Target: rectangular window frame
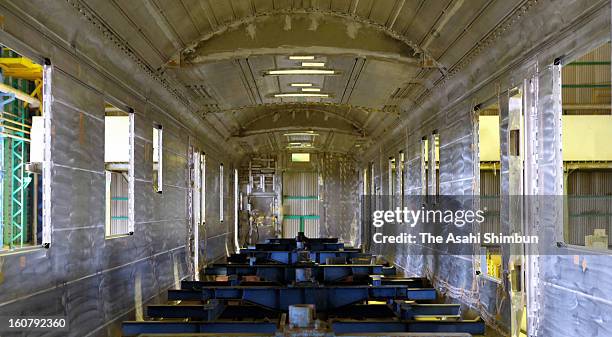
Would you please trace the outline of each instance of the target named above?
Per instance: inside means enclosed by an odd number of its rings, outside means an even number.
[[[364,168],[362,174],[362,179],[363,183],[362,188],[362,192],[363,196],[369,195],[368,194],[368,168]]]
[[[201,194],[200,198],[201,204],[200,208],[201,212],[201,219],[202,225],[206,225],[206,156],[205,152],[201,152],[200,156],[201,174]]]
[[[430,160],[431,175],[432,193],[434,193],[435,201],[436,203],[439,199],[440,193],[440,160],[439,156],[440,138],[440,134],[439,130],[434,130],[431,135],[431,144],[432,144],[429,155],[432,160]]]
[[[429,157],[428,153],[429,149],[429,140],[427,136],[422,136],[420,143],[420,150],[421,184],[421,195],[426,198],[429,196],[430,192],[429,186],[428,169]]]
[[[106,186],[105,190],[106,195],[105,202],[105,239],[111,239],[133,235],[135,230],[135,205],[134,201],[135,163],[135,113],[133,109],[129,107],[125,109],[116,107],[121,105],[106,100],[104,105],[109,104],[121,111],[126,113],[128,118],[128,151],[127,174],[128,192],[127,209],[128,213],[125,233],[111,233],[112,226],[111,223],[112,219],[111,198],[112,191],[111,190],[111,176],[112,172],[119,172],[119,170],[113,168],[113,163],[107,163],[105,157],[105,178]],[[106,133],[106,119],[105,118],[104,129]],[[106,135],[104,137],[106,145]]]
[[[594,52],[601,54],[597,50],[607,44],[611,43],[610,39],[605,39],[594,47],[590,46],[587,50],[576,50],[557,59],[552,65],[552,80],[553,84],[552,93],[555,103],[552,112],[555,116],[554,134],[561,140],[556,145],[562,149],[560,159],[563,178],[561,184],[563,199],[560,215],[556,215],[561,218],[555,232],[557,245],[568,247],[574,250],[588,253],[603,254],[612,251],[611,237],[612,233],[612,227],[609,223],[611,217],[608,211],[610,198],[608,192],[600,185],[597,193],[579,194],[570,194],[570,187],[571,175],[589,172],[593,173],[597,172],[602,173],[611,169],[609,163],[598,158],[590,162],[584,162],[568,160],[566,151],[563,147],[564,130],[563,123],[568,119],[575,116],[569,116],[565,110],[563,88],[577,86],[595,86],[602,83],[565,83],[563,74],[567,65],[578,65],[588,63],[588,55]],[[589,221],[593,228],[587,232],[581,228],[575,229],[570,226],[575,220],[574,227],[578,223],[580,218],[594,215],[608,220]],[[572,239],[571,234],[581,233],[584,243],[580,244],[580,238]],[[593,78],[593,74],[580,74],[580,78],[584,77]],[[584,206],[585,200],[593,199]],[[587,61],[581,60],[583,57],[587,57]],[[608,223],[604,227],[602,222]],[[574,74],[570,79],[579,74]],[[576,69],[584,69],[582,66]],[[608,84],[610,79],[608,72]]]
[[[38,220],[26,223],[30,230],[32,235],[37,238],[39,232],[41,237],[40,243],[35,240],[31,245],[26,245],[10,249],[3,249],[2,238],[0,237],[0,256],[21,253],[50,247],[52,241],[51,200],[51,153],[52,133],[51,124],[53,111],[52,110],[52,75],[54,69],[49,59],[41,57],[28,52],[23,52],[17,48],[10,47],[3,43],[2,45],[14,51],[22,57],[42,67],[41,89],[42,103],[41,109],[42,113],[42,135],[41,135],[43,146],[40,162],[26,163],[26,171],[28,164],[40,174],[42,183],[41,185],[42,199],[39,201],[41,205],[41,216],[42,222],[38,233]],[[0,229],[0,236],[5,234]],[[36,198],[37,190],[33,197]],[[16,100],[20,98],[15,97]]]
[[[473,111],[474,117],[474,138],[476,153],[475,155],[476,165],[474,173],[478,175],[479,184],[475,186],[474,193],[478,195],[478,201],[480,209],[484,208],[495,211],[500,212],[502,208],[501,199],[501,195],[485,195],[485,190],[481,188],[483,174],[482,176],[481,152],[483,148],[480,144],[482,136],[480,130],[482,120],[481,111],[490,111],[492,106],[498,105],[498,124],[496,138],[501,139],[502,135],[500,131],[502,112],[504,108],[501,104],[508,104],[507,100],[501,99],[503,96],[496,96],[477,105]],[[483,244],[479,244],[480,256],[479,269],[482,277],[492,282],[501,283],[503,276],[503,262],[502,249],[501,245]],[[491,167],[495,170],[501,169],[502,143],[500,140],[499,147],[500,154],[497,164],[493,163],[488,169]],[[501,213],[497,217],[498,225],[501,226]],[[479,225],[479,230],[482,231],[483,223]],[[491,200],[495,200],[495,204],[490,205]],[[501,192],[501,179],[498,186]],[[509,91],[501,95],[509,95]],[[501,227],[493,231],[501,231]],[[493,265],[497,268],[488,268]],[[500,176],[501,172],[495,173]],[[490,199],[497,196],[497,199]]]
[[[43,207],[42,211],[43,215],[42,234],[42,247],[49,248],[52,242],[51,233],[52,229],[51,212],[51,161],[52,135],[52,119],[53,111],[51,102],[52,98],[52,79],[53,67],[48,60],[43,65],[43,97],[44,141],[45,145],[44,149],[42,169],[42,176],[43,190],[42,197]]]
[[[397,168],[396,163],[396,159],[394,156],[390,156],[388,160],[388,192],[391,197],[395,197],[396,177]]]
[[[152,156],[153,164],[153,171],[156,172],[154,184],[154,191],[157,193],[163,193],[163,126],[160,124],[154,124],[153,129],[153,137],[152,141],[153,143],[153,158]]]
[[[403,150],[402,150],[400,151],[399,152],[398,161],[396,170],[397,170],[399,176],[400,198],[400,202],[402,207],[404,206],[405,202],[405,154]]]
[[[219,216],[220,222],[224,222],[224,166],[222,162],[219,166]]]
[[[234,175],[233,180],[233,188],[234,210],[234,237],[236,253],[239,253],[240,249],[239,236],[238,238],[239,232],[239,201],[238,197],[239,191],[238,177],[239,179],[238,169],[235,168],[233,171]]]

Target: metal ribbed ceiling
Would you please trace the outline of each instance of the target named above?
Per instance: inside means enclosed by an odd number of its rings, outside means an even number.
[[[375,0],[160,0],[106,1],[82,0],[151,67],[181,85],[184,96],[201,109],[198,113],[230,141],[237,142],[246,153],[279,151],[287,147],[288,139],[283,136],[287,131],[313,130],[319,134],[314,145],[316,149],[337,152],[360,152],[397,124],[401,102],[418,100],[437,82],[466,59],[482,40],[520,8],[524,1],[446,0],[435,1]],[[337,73],[331,76],[315,75],[266,76],[268,70],[301,67],[299,61],[289,59],[288,55],[312,55],[328,69],[332,69]],[[312,97],[273,97],[277,94],[300,92],[291,83],[310,83],[331,97],[326,98]]]

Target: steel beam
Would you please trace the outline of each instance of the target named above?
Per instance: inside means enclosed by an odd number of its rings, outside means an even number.
[[[418,300],[434,300],[437,292],[432,288],[409,288],[405,286],[304,286],[296,287],[274,286],[226,286],[204,287],[197,289],[168,290],[168,300],[242,300],[268,308],[286,311],[290,305],[299,304],[314,304],[318,310],[324,311],[334,309],[367,300],[391,300],[395,299]]]
[[[255,319],[278,318],[283,311],[270,310],[254,305],[224,305],[221,301],[215,300],[208,303],[189,303],[158,305],[148,305],[147,316],[151,318],[162,318],[166,319],[183,318],[211,321],[228,317],[247,317]],[[346,306],[339,310],[332,310],[324,313],[328,318],[341,319],[355,318],[366,319],[398,318],[406,320],[413,320],[417,317],[429,316],[434,317],[458,317],[460,313],[460,304],[420,304],[401,301],[396,301],[392,307],[386,304],[358,304]]]
[[[407,320],[414,319],[415,316],[431,315],[438,316],[455,316],[460,314],[460,304],[430,304],[408,303],[404,301],[396,301],[394,304],[395,311],[399,313],[400,317]]]
[[[412,55],[419,54],[428,54],[415,43],[404,36],[386,27],[369,20],[335,11],[317,10],[303,10],[294,8],[290,10],[276,10],[260,13],[254,16],[241,17],[199,37],[166,61],[164,67],[177,67],[175,60],[181,59],[181,68],[192,64],[216,62],[238,57],[242,58],[263,55],[290,55],[294,54],[337,55],[353,55],[409,64],[419,67],[424,65],[421,59]],[[363,39],[357,39],[346,31],[347,20],[360,25],[360,33],[370,36],[376,36],[379,41],[375,44],[364,43]],[[326,31],[335,30],[341,35],[325,34],[320,30],[311,30],[311,21],[314,15],[325,17]],[[253,37],[243,35],[242,30],[237,27],[257,26],[257,39],[252,43]],[[309,31],[309,36],[300,41],[291,38],[293,32]],[[289,16],[292,22],[291,29],[286,31],[278,31],[279,23],[283,24]],[[209,43],[212,38],[220,42],[213,44]],[[275,37],[262,40],[269,35]],[[265,34],[274,31],[275,35]],[[441,66],[435,61],[435,66]]]
[[[287,264],[294,264],[298,262],[299,253],[295,251],[275,251],[242,249],[239,254],[232,254],[228,259],[228,263],[247,263],[249,257],[254,257],[258,261],[267,260]],[[309,251],[310,260],[319,264],[325,264],[328,258],[334,259],[337,258],[344,258],[348,261],[356,257],[368,258],[372,256],[369,254],[365,254],[356,249],[354,250],[347,250],[341,251],[337,250],[321,251]]]
[[[396,275],[396,270],[394,266],[387,267],[387,266],[372,264],[354,264],[332,265],[300,264],[287,265],[283,264],[259,264],[255,265],[241,264],[215,264],[205,269],[205,275],[235,275],[239,278],[249,275],[257,275],[262,279],[267,281],[283,283],[290,283],[296,280],[296,269],[311,269],[313,280],[330,283],[340,281],[350,276],[357,279],[366,279],[371,275]]]
[[[179,321],[175,322],[167,321],[128,321],[123,323],[122,328],[122,332],[123,336],[136,336],[141,334],[162,333],[218,333],[261,333],[272,334],[276,332],[277,328],[277,323],[264,321],[253,321],[213,322],[207,322],[195,321],[187,322]]]
[[[446,321],[442,320],[430,321],[375,321],[371,320],[365,321],[338,321],[332,322],[332,330],[336,333],[362,333],[417,332],[431,332],[436,333],[459,332],[482,335],[485,331],[485,324],[481,319],[475,320],[468,320]]]
[[[293,288],[285,287],[237,286],[239,287],[222,286],[218,287],[207,287],[199,290],[193,289],[169,290],[168,295],[168,300],[206,300],[213,299],[236,300],[242,299],[267,307],[285,310],[292,302],[297,304],[314,302],[329,297],[340,296],[336,299],[331,298],[329,304],[318,304],[316,308],[334,308],[364,300],[373,299],[388,299],[431,300],[435,299],[436,291],[431,288],[410,288],[399,286],[382,286],[378,287],[368,286],[308,287],[297,287]]]
[[[332,321],[331,326],[333,332],[338,334],[363,333],[392,333],[415,332],[442,333],[459,333],[484,334],[485,326],[484,321],[478,320],[436,321],[410,321],[368,320],[364,321],[344,320]],[[123,323],[122,330],[124,336],[132,336],[141,334],[162,333],[217,333],[221,334],[230,333],[267,333],[271,334],[277,332],[279,323],[260,320],[259,321],[237,322],[171,321],[129,321]]]
[[[151,318],[188,318],[211,321],[217,319],[221,314],[225,308],[225,306],[222,301],[209,301],[208,303],[202,304],[185,304],[181,303],[180,305],[147,305],[147,316]]]

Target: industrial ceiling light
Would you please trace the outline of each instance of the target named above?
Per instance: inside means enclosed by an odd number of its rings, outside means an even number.
[[[329,94],[323,93],[282,93],[278,94],[274,94],[274,97],[278,98],[291,97],[316,97],[325,98],[329,97]]]
[[[305,148],[313,148],[313,144],[311,143],[307,143],[308,142],[304,143],[289,143],[287,147],[288,148],[292,149]]]
[[[311,88],[305,87],[307,88],[301,88],[301,91],[306,92],[319,92],[322,90],[319,88]]]
[[[315,131],[301,131],[297,132],[291,132],[283,134],[283,136],[317,136],[320,134],[313,132]]]
[[[293,60],[314,60],[315,58],[314,56],[310,55],[293,55],[288,57],[290,58],[288,59]]]
[[[325,63],[323,62],[303,62],[301,63],[302,67],[324,67],[325,65]]]
[[[331,69],[278,69],[276,70],[270,70],[265,73],[268,75],[333,75],[337,73]]]
[[[295,87],[311,87],[314,85],[311,83],[291,83],[290,86]]]
[[[292,153],[292,154],[291,158],[292,162],[309,162],[310,160],[310,153]]]

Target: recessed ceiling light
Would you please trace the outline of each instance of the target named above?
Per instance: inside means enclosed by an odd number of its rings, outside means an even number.
[[[274,97],[280,98],[287,97],[319,97],[324,98],[329,97],[329,94],[323,93],[283,93],[279,94],[274,94]]]
[[[299,131],[295,132],[291,132],[283,134],[283,136],[317,136],[320,134],[313,132],[315,131]]]
[[[315,58],[314,56],[308,55],[293,55],[288,57],[290,58],[288,59],[293,60],[314,60]]]
[[[334,75],[336,71],[329,69],[279,69],[277,70],[270,70],[265,73],[268,75]]]
[[[325,65],[325,63],[323,62],[303,62],[301,63],[302,67],[324,67]]]
[[[293,153],[292,152],[291,157],[292,162],[309,162],[310,160],[310,153]]]
[[[300,89],[304,92],[319,92],[322,90],[319,88],[315,88],[308,87],[304,88],[302,88]]]
[[[314,85],[311,83],[291,83],[290,86],[295,87],[311,87]]]
[[[309,142],[290,142],[292,143],[288,143],[288,147],[297,148],[297,147],[302,148],[312,148],[313,146],[313,144]]]

